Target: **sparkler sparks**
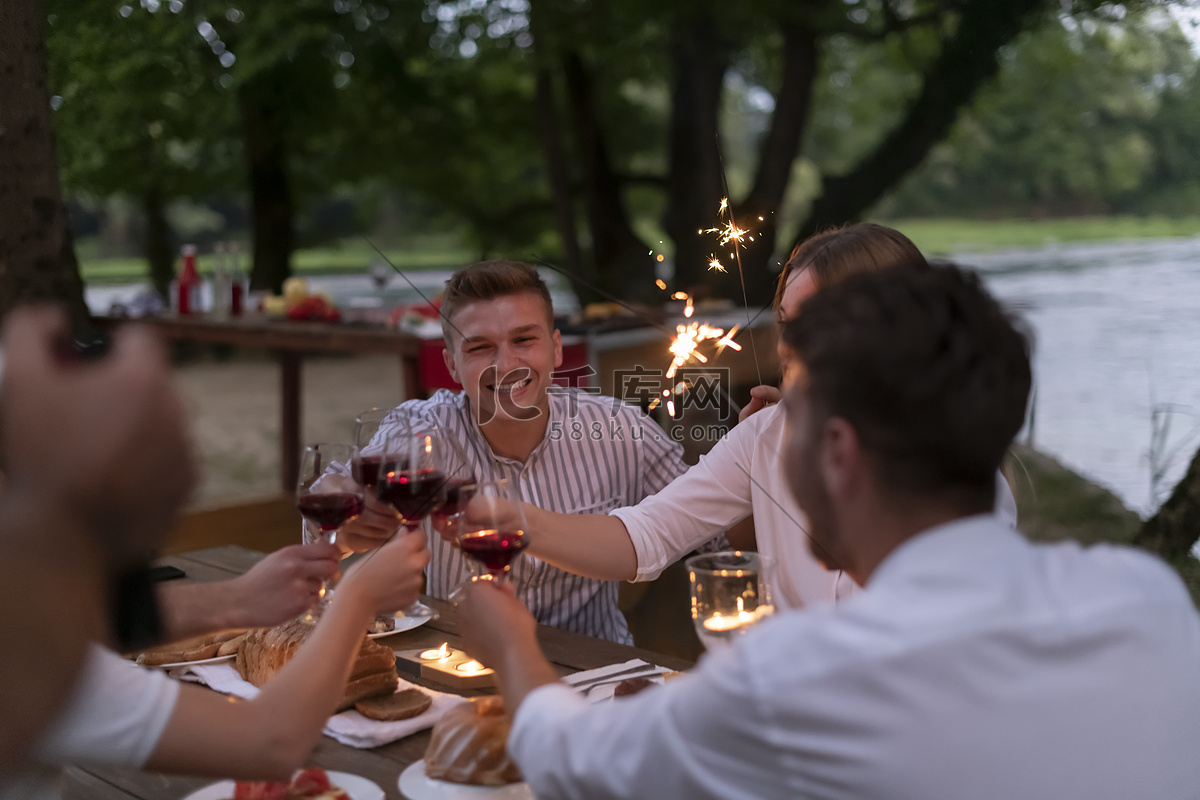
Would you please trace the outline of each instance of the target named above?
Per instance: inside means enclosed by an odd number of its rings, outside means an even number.
[[[709,270],[715,270],[721,272],[727,272],[726,268],[724,267],[718,259],[714,257],[710,259],[709,266]]]

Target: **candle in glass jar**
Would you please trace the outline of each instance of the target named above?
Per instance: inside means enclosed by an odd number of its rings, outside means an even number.
[[[715,632],[728,632],[754,624],[773,611],[773,606],[763,605],[758,607],[753,611],[746,611],[740,607],[735,613],[727,614],[717,614],[704,620],[702,624],[708,630]]]

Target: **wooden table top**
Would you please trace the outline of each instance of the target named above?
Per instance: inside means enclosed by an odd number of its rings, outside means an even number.
[[[219,320],[203,315],[182,316],[171,314],[141,318],[132,321],[151,326],[167,339],[258,348],[297,351],[390,352],[413,358],[419,355],[420,339],[409,333],[379,326],[292,321],[253,313],[241,317]],[[126,321],[122,318],[100,317],[98,323],[109,326]]]
[[[123,768],[91,767],[68,767],[64,795],[69,800],[96,798],[100,800],[179,800],[214,780],[149,773]],[[427,730],[378,748],[364,751],[346,746],[322,735],[307,765],[361,775],[379,785],[389,800],[403,800],[397,785],[399,775],[407,766],[422,758],[431,734]],[[673,669],[687,669],[691,662],[552,628],[541,625],[538,635],[545,655],[565,674],[639,658]],[[263,554],[237,546],[224,546],[163,558],[162,563],[176,566],[187,572],[187,580],[206,581],[223,580],[245,573]],[[440,616],[417,629],[377,640],[400,650],[436,647],[447,640],[453,648],[460,645],[455,606],[441,600],[425,597],[421,599],[436,610]],[[403,678],[444,691],[451,691],[446,687],[401,673]],[[465,694],[491,693],[486,690],[459,692]]]

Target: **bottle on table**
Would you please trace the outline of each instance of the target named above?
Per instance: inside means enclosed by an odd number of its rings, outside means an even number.
[[[182,264],[179,276],[175,283],[173,298],[175,309],[179,315],[189,315],[201,312],[201,280],[196,268],[196,245],[187,244],[182,247],[181,252]]]
[[[246,277],[240,266],[239,247],[237,242],[229,242],[229,271],[231,284],[230,289],[229,312],[232,317],[240,317],[244,310],[246,291]]]
[[[213,291],[212,313],[215,319],[224,319],[229,316],[231,309],[232,281],[230,274],[226,267],[225,252],[225,246],[224,242],[217,242],[214,248],[215,262],[212,285]]]

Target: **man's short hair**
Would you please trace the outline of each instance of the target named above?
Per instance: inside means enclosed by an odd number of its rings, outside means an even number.
[[[446,283],[441,302],[441,315],[444,337],[448,345],[453,344],[450,334],[453,329],[452,321],[456,312],[469,303],[490,300],[500,297],[525,293],[535,294],[544,301],[549,329],[554,330],[553,307],[548,287],[534,268],[522,262],[506,260],[490,260],[472,264],[457,271]]]
[[[1031,381],[1030,342],[1015,321],[983,287],[977,275],[950,263],[919,270],[896,269],[852,276],[808,299],[782,333],[785,342],[805,365],[814,427],[835,416],[848,420],[877,465],[879,480],[895,494],[956,496],[972,509],[990,509],[994,495],[994,476],[1008,447],[1023,424]]]

